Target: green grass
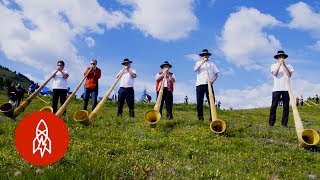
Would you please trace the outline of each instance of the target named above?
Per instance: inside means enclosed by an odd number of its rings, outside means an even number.
[[[73,114],[81,108],[81,100],[74,100],[67,109],[68,115],[65,121],[69,129],[70,137],[69,147],[64,157],[59,161],[49,166],[43,167],[34,166],[24,161],[15,150],[14,137],[15,129],[19,120],[29,113],[38,110],[46,104],[35,98],[25,112],[20,115],[16,121],[6,118],[0,119],[0,178],[44,179],[171,179],[307,179],[320,179],[320,160],[319,147],[305,149],[299,148],[291,111],[288,128],[282,128],[280,124],[282,108],[278,108],[278,115],[276,125],[270,129],[268,125],[269,108],[263,108],[246,110],[218,111],[218,118],[224,121],[228,127],[225,136],[217,135],[210,131],[208,120],[209,108],[205,108],[206,121],[198,121],[196,117],[196,105],[174,104],[174,120],[161,119],[156,129],[153,133],[143,120],[145,112],[153,108],[153,104],[135,103],[136,118],[129,119],[127,106],[124,110],[124,116],[120,118],[116,117],[117,106],[116,102],[107,102],[102,111],[90,127],[85,127],[73,120]],[[319,107],[312,106],[297,107],[305,127],[314,129],[318,131],[320,127]],[[2,95],[0,99],[2,105],[7,99]],[[36,169],[41,169],[44,173],[36,173]],[[19,170],[20,176],[14,176]],[[46,100],[51,101],[47,96]]]

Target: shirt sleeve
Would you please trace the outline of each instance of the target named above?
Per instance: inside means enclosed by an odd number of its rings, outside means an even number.
[[[172,74],[172,78],[174,78],[176,80],[175,74]]]
[[[156,80],[161,76],[160,73],[157,73],[155,77],[155,81]]]
[[[210,64],[211,68],[214,72],[215,73],[213,74],[218,73],[220,72],[215,64],[216,63],[211,62]]]
[[[271,73],[276,70],[276,64],[272,64],[270,69]]]
[[[293,71],[294,73],[294,70],[292,66],[293,65],[288,64],[290,65],[287,65],[288,70],[292,73]]]
[[[201,62],[201,61],[197,61],[194,67],[194,70]],[[199,72],[199,69],[198,70]]]

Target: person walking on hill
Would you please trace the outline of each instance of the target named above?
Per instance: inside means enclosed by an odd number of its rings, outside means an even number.
[[[63,105],[66,100],[66,98],[68,90],[68,82],[67,80],[69,76],[68,72],[64,70],[65,65],[64,61],[61,60],[57,62],[57,69],[58,71],[54,74],[53,79],[53,83],[52,88],[53,92],[52,103],[53,113],[56,113],[58,109],[57,107],[58,105],[58,101],[60,98],[60,102],[61,106]],[[63,114],[67,113],[66,112],[66,110],[65,110]],[[56,71],[55,69],[54,73]]]
[[[124,101],[126,100],[127,104],[129,108],[129,117],[135,118],[134,117],[134,80],[137,76],[136,74],[136,70],[131,68],[131,63],[133,62],[126,58],[126,59],[123,60],[122,64],[124,67],[125,71],[120,80],[120,87],[118,93],[118,109],[117,116],[120,117],[122,116],[123,112]],[[117,75],[117,79],[120,75],[121,70]]]
[[[7,87],[7,93],[9,101],[9,103],[10,103],[14,106],[18,105],[17,104],[17,97],[18,99],[17,95],[17,91],[16,87],[14,83],[11,83],[11,85]]]
[[[207,49],[203,49],[201,53],[199,55],[202,59],[195,64],[194,70],[197,74],[196,86],[197,104],[197,108],[198,120],[204,120],[203,113],[203,107],[204,93],[206,96],[209,103],[209,95],[207,78],[206,69],[206,63],[208,68],[210,77],[210,81],[211,85],[211,87],[218,77],[218,75],[219,71],[214,62],[210,61],[209,62],[209,58],[212,54],[208,52],[208,50]],[[211,111],[210,113],[210,117],[209,121],[211,122]],[[210,101],[209,105],[210,107],[210,103],[215,103]],[[214,96],[214,92],[213,90],[213,94]]]
[[[158,97],[162,81],[166,82],[164,84],[163,94],[162,97],[159,111],[162,117],[162,108],[165,101],[167,113],[166,115],[167,119],[173,119],[172,107],[173,105],[173,94],[175,79],[175,75],[171,72],[169,70],[172,66],[168,61],[164,61],[162,65],[160,65],[160,69],[161,68],[164,70],[158,73],[157,72],[155,79],[156,79],[156,83],[157,99]],[[166,80],[166,81],[163,80],[167,79]]]
[[[276,111],[279,99],[282,95],[283,107],[282,121],[281,123],[283,127],[287,127],[289,111],[289,103],[290,99],[288,91],[288,89],[286,86],[286,81],[285,77],[289,79],[294,71],[293,67],[289,64],[285,64],[285,59],[289,56],[283,52],[285,51],[279,50],[275,56],[274,57],[278,62],[274,64],[271,65],[271,72],[273,76],[274,82],[272,96],[272,102],[270,110],[269,122],[269,126],[274,126],[274,125],[276,121]]]
[[[97,60],[93,59],[92,59],[90,63],[91,67],[89,67],[85,70],[84,75],[85,76],[89,72],[88,77],[87,75],[86,81],[84,87],[84,91],[83,104],[82,108],[83,110],[87,110],[87,107],[89,99],[91,96],[92,106],[92,110],[96,107],[97,103],[98,93],[98,81],[101,76],[101,71],[97,66]],[[90,69],[90,73],[89,71]]]
[[[315,100],[316,100],[316,104],[319,104],[319,98],[317,94]]]

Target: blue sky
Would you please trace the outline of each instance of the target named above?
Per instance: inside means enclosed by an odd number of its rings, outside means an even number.
[[[267,1],[247,0],[108,0],[101,1],[71,0],[41,1],[37,0],[0,0],[0,17],[1,21],[0,38],[0,64],[14,70],[22,73],[37,82],[43,82],[56,67],[57,60],[62,59],[67,63],[65,69],[70,72],[69,84],[72,90],[82,78],[83,71],[89,65],[90,59],[98,59],[98,65],[102,70],[102,77],[100,83],[99,96],[103,96],[115,79],[115,75],[121,68],[121,63],[124,58],[128,58],[133,61],[132,67],[137,70],[137,76],[135,87],[137,100],[145,87],[155,100],[155,74],[161,70],[159,66],[167,59],[173,66],[172,70],[176,77],[174,97],[174,103],[182,102],[186,94],[191,102],[195,102],[195,86],[196,74],[192,71],[201,49],[207,48],[213,54],[210,59],[216,63],[220,71],[219,77],[214,86],[216,99],[221,101],[223,109],[231,107],[238,109],[270,106],[271,100],[271,94],[273,82],[269,66],[277,61],[272,58],[278,50],[282,49],[290,56],[286,61],[294,67],[295,72],[291,80],[292,89],[295,96],[312,97],[320,93],[319,71],[320,65],[318,58],[320,54],[320,1],[271,0]],[[82,93],[83,89],[79,89],[78,94]]]

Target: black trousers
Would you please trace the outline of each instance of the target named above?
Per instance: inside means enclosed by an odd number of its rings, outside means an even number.
[[[287,126],[288,121],[289,109],[289,103],[290,99],[288,91],[276,91],[272,92],[272,104],[270,110],[269,125],[273,127],[276,121],[276,111],[279,99],[280,99],[280,96],[282,96],[283,106],[282,122],[282,126]]]
[[[203,84],[201,85],[196,86],[197,100],[197,108],[198,118],[199,120],[203,120],[203,103],[204,95],[206,95],[207,100],[210,107],[209,96],[208,86],[207,84]],[[210,112],[210,119],[211,117],[211,110]],[[214,90],[213,92],[213,97],[214,95]]]
[[[134,117],[134,89],[132,87],[128,88],[120,87],[119,91],[118,92],[118,111],[117,115],[120,116],[122,116],[123,111],[124,101],[126,100],[129,110],[129,115],[130,117]]]
[[[57,111],[58,101],[60,98],[60,105],[62,106],[66,100],[66,98],[68,90],[66,89],[53,89],[53,93],[52,102],[53,113],[56,113]],[[65,115],[66,111],[66,109],[64,112]]]
[[[85,88],[84,91],[83,104],[82,108],[83,110],[87,110],[87,107],[90,96],[91,97],[92,105],[92,109],[93,111],[96,106],[97,106],[98,90],[99,89],[89,89]]]
[[[162,111],[164,103],[165,101],[166,106],[167,116],[165,116],[169,119],[172,119],[173,117],[172,111],[173,103],[173,95],[172,91],[168,91],[168,89],[169,88],[165,87],[164,86],[163,93],[162,97],[159,111],[162,117]],[[158,99],[159,92],[158,90],[157,93],[157,97]]]

